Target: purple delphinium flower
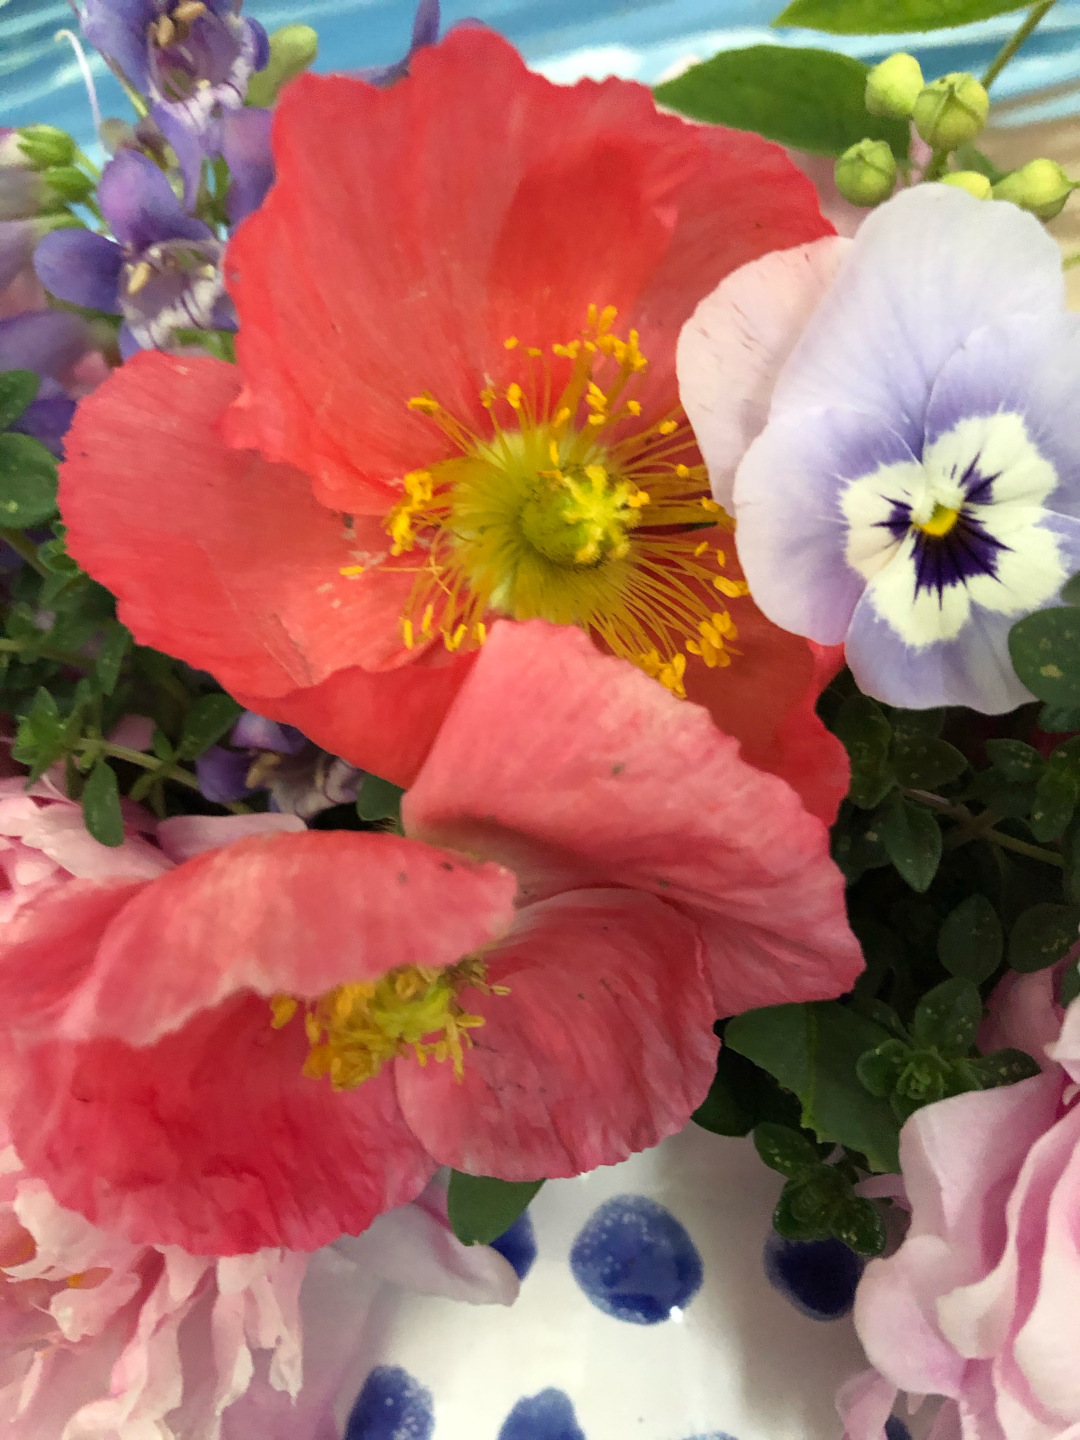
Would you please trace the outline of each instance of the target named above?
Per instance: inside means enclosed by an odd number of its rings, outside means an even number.
[[[221,154],[223,117],[242,108],[251,74],[265,66],[269,54],[267,34],[259,22],[239,16],[241,0],[117,0],[86,0],[81,23],[86,37],[122,70],[133,86],[151,100],[153,117],[175,150],[185,179],[189,203],[195,195],[202,158]]]
[[[40,280],[52,294],[69,303],[124,316],[120,337],[121,352],[126,355],[139,348],[161,348],[169,344],[176,328],[235,329],[235,313],[224,292],[221,264],[224,247],[204,222],[186,214],[164,175],[148,157],[126,149],[105,167],[97,192],[98,204],[116,240],[81,229],[58,230],[46,236],[38,246],[33,260]]]
[[[389,65],[363,69],[358,72],[361,78],[376,86],[388,86],[408,75],[411,59],[419,49],[437,43],[441,21],[440,10],[440,0],[419,0],[415,14],[409,50],[402,59]]]
[[[36,438],[57,456],[62,457],[62,440],[75,409],[75,402],[67,393],[63,380],[93,345],[92,335],[84,322],[76,316],[59,311],[40,310],[26,312],[0,321],[0,372],[17,369],[33,371],[42,379],[37,396],[10,429]]]
[[[346,762],[319,749],[299,731],[249,711],[240,716],[229,737],[230,746],[213,746],[195,761],[202,795],[214,803],[226,803],[244,799],[260,790],[270,793],[270,810],[297,815],[306,820],[335,805],[355,802],[362,774]]]
[[[719,458],[733,409],[729,381],[738,369],[749,376],[741,416],[760,414],[759,433],[737,466],[733,492],[737,547],[754,600],[773,622],[826,645],[844,642],[849,665],[862,691],[893,705],[916,709],[958,704],[999,714],[1032,698],[1013,670],[1008,654],[1008,631],[1023,616],[1052,604],[1080,563],[1080,319],[1067,313],[1059,249],[1033,217],[1004,202],[980,201],[951,186],[923,185],[902,193],[869,217],[844,253],[822,299],[821,275],[798,250],[763,258],[731,276],[699,309],[680,337],[679,386],[721,503],[733,503]],[[787,294],[786,313],[811,317],[796,340],[770,297]],[[817,290],[817,309],[793,295],[796,273]],[[844,245],[833,238],[801,250]],[[772,353],[778,373],[765,379]]]

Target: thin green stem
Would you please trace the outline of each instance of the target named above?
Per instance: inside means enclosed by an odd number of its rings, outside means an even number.
[[[1063,261],[1063,268],[1068,269],[1072,268],[1080,264],[1080,250],[1071,255],[1066,257]]]
[[[982,816],[973,816],[966,806],[951,802],[929,792],[913,789],[904,789],[905,797],[936,811],[944,817],[956,821],[961,828],[956,845],[967,843],[973,840],[984,840],[996,846],[1062,868],[1066,867],[1064,857],[1059,853],[1025,842],[986,826]]]
[[[56,663],[83,669],[91,669],[93,663],[86,656],[65,652],[46,645],[42,646],[32,639],[23,641],[5,638],[0,638],[0,653],[21,653],[32,649],[35,658],[45,659]]]
[[[42,577],[47,577],[50,573],[40,560],[37,551],[37,546],[20,530],[0,526],[0,538],[5,542]]]
[[[83,755],[90,755],[96,758],[104,756],[124,761],[146,770],[160,772],[161,780],[172,780],[192,790],[200,791],[200,783],[196,775],[171,761],[163,761],[155,756],[101,739],[85,739],[76,746],[76,751]],[[240,814],[250,813],[249,807],[237,802],[224,805],[231,813]]]
[[[1035,5],[1017,30],[996,55],[981,78],[982,85],[989,89],[993,83],[1056,3],[1056,0],[1041,0],[1041,3]]]
[[[939,180],[946,173],[950,151],[946,150],[934,150],[923,172],[922,181],[927,182]]]

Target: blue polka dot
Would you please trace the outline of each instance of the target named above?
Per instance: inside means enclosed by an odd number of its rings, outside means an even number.
[[[896,1416],[890,1416],[887,1420],[884,1428],[886,1440],[911,1440],[911,1435],[907,1426]]]
[[[537,1257],[538,1250],[532,1222],[526,1210],[509,1229],[491,1243],[492,1247],[504,1256],[511,1265],[520,1280],[525,1280]]]
[[[594,1212],[575,1240],[569,1260],[574,1278],[589,1300],[603,1312],[619,1320],[646,1325],[665,1321],[675,1307],[685,1307],[699,1290],[704,1275],[700,1255],[686,1230],[667,1209],[645,1196],[626,1195],[609,1199]]]
[[[726,1432],[715,1431],[705,1435],[690,1437],[690,1440],[735,1440],[735,1438]]]
[[[801,1313],[816,1320],[827,1321],[839,1319],[851,1311],[864,1262],[854,1251],[835,1238],[808,1242],[789,1240],[772,1231],[765,1244],[763,1258],[766,1277]]]
[[[402,1367],[378,1366],[370,1372],[350,1415],[344,1440],[431,1440],[434,1427],[434,1411],[431,1393]]]
[[[524,1398],[517,1403],[500,1430],[498,1440],[585,1440],[584,1434],[577,1422],[573,1406],[565,1393],[552,1387],[532,1397]]]

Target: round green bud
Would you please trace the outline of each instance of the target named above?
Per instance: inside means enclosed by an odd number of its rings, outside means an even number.
[[[977,171],[954,171],[942,176],[939,183],[948,185],[965,190],[976,198],[982,200],[990,197],[993,189],[991,182],[986,176]]]
[[[250,78],[245,102],[250,105],[268,107],[274,103],[284,85],[310,67],[318,53],[318,34],[312,27],[301,24],[292,24],[275,31],[269,38],[269,58],[265,67]]]
[[[985,125],[989,109],[989,96],[984,86],[971,74],[954,72],[932,82],[923,88],[914,105],[913,118],[917,131],[923,140],[937,150],[951,151],[973,140]]]
[[[43,171],[43,177],[54,199],[65,204],[81,203],[92,195],[96,183],[82,171],[72,165],[50,167]]]
[[[837,160],[834,173],[836,186],[842,197],[855,205],[867,207],[879,204],[891,195],[896,181],[897,169],[896,160],[887,142],[880,140],[864,139],[851,147]]]
[[[904,52],[897,52],[871,69],[867,78],[865,97],[866,109],[873,115],[905,120],[910,119],[916,102],[925,85],[920,65],[916,58]]]
[[[1062,210],[1074,186],[1060,164],[1050,159],[1035,159],[1003,178],[993,189],[994,198],[1011,202],[1044,220],[1053,219]]]
[[[76,142],[69,134],[51,125],[36,124],[20,128],[17,132],[17,144],[27,163],[33,169],[43,170],[55,166],[70,166],[74,160],[77,152]]]

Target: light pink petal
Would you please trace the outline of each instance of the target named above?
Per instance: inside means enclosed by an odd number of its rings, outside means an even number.
[[[157,828],[157,838],[163,853],[177,865],[205,852],[254,835],[284,833],[303,833],[307,827],[297,816],[266,812],[257,814],[216,817],[197,815],[175,816],[160,822]]]
[[[1044,1070],[1052,1068],[1053,1061],[1048,1058],[1047,1050],[1058,1038],[1061,1026],[1062,1013],[1056,1002],[1055,993],[1059,978],[1057,966],[1029,974],[1008,971],[995,987],[989,998],[986,1018],[980,1030],[978,1041],[980,1050],[985,1054],[1003,1048],[1019,1048],[1034,1058]]]
[[[1046,1049],[1050,1058],[1063,1068],[1073,1082],[1080,1083],[1080,1001],[1074,1000],[1066,1010],[1058,1038]]]
[[[495,624],[402,808],[407,833],[513,866],[520,878],[523,898],[537,898],[579,885],[613,884],[651,891],[690,913],[704,932],[717,1015],[784,1001],[830,997],[847,991],[864,963],[846,921],[843,878],[829,857],[827,827],[808,814],[788,784],[743,762],[736,742],[718,731],[705,710],[675,698],[628,662],[600,654],[577,629],[534,622]]]
[[[490,983],[508,987],[509,995],[463,991],[462,1004],[487,1022],[471,1033],[475,1045],[465,1053],[463,1080],[457,1083],[450,1067],[395,1061],[398,1092],[407,1122],[438,1161],[469,1172],[515,1181],[576,1174],[602,1164],[613,1164],[681,1129],[707,1092],[715,1067],[714,1011],[708,987],[699,970],[700,941],[693,925],[675,910],[645,894],[627,890],[581,890],[525,908],[513,933],[486,955]]]
[[[151,879],[171,868],[170,862],[157,847],[138,835],[128,835],[119,847],[106,846],[92,837],[86,829],[80,809],[73,805],[52,804],[39,807],[35,821],[24,828],[22,835],[24,843],[40,850],[64,869],[78,878],[105,881],[121,878]]]
[[[483,865],[389,833],[314,832],[254,836],[200,855],[164,875],[130,902],[102,932],[92,971],[68,1007],[60,1032],[70,1039],[111,1036],[146,1045],[240,990],[314,997],[346,981],[366,979],[404,965],[448,966],[508,930],[513,914],[514,876],[495,865]]]
[[[888,1259],[870,1261],[857,1290],[854,1315],[855,1326],[870,1363],[896,1387],[913,1392],[958,1396],[961,1392],[965,1363],[939,1331],[933,1315],[933,1301],[940,1288],[941,1272],[952,1263],[948,1245],[937,1237],[929,1235],[910,1236],[897,1253]]]
[[[680,334],[677,352],[677,370],[681,401],[695,432],[715,498],[731,513],[734,473],[749,444],[765,427],[776,377],[813,312],[828,289],[851,242],[832,235],[785,251],[774,251],[737,269],[700,303]]]
[[[463,1246],[447,1225],[416,1203],[381,1214],[364,1234],[356,1238],[344,1237],[335,1243],[337,1250],[365,1271],[406,1289],[474,1304],[511,1305],[517,1297],[520,1282],[508,1260],[488,1245]]]
[[[875,1370],[871,1369],[853,1376],[840,1387],[836,1396],[837,1410],[844,1427],[844,1440],[884,1440],[884,1426],[892,1411],[898,1393],[897,1388]]]

